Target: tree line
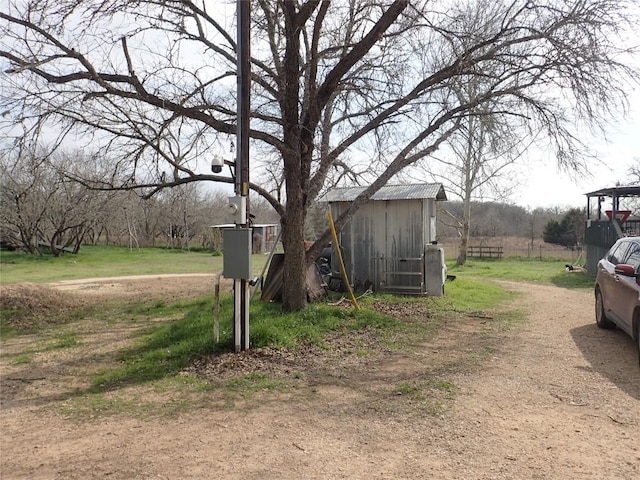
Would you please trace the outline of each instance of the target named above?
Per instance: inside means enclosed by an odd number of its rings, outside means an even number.
[[[220,191],[210,190],[199,184],[187,184],[163,190],[148,198],[129,190],[95,190],[71,178],[67,172],[94,169],[100,158],[74,153],[59,152],[53,155],[31,152],[19,152],[14,154],[4,153],[0,156],[0,240],[5,247],[22,249],[33,254],[49,251],[58,256],[65,252],[77,253],[82,244],[120,245],[135,248],[151,246],[186,249],[196,246],[217,249],[221,247],[210,226],[229,222],[224,213],[229,194]],[[257,221],[265,223],[277,220],[277,216],[264,200],[253,198],[252,211]]]
[[[542,239],[548,222],[559,222],[568,211],[581,210],[559,206],[545,208],[541,207],[529,209],[517,205],[504,202],[471,202],[471,213],[469,231],[470,237],[519,237],[528,238],[533,241]],[[438,204],[438,238],[461,238],[461,228],[458,219],[463,217],[464,202],[460,201],[446,201]]]
[[[58,255],[67,252],[76,253],[82,244],[128,246],[132,248],[145,247],[190,248],[199,246],[215,250],[222,250],[221,240],[212,234],[211,225],[229,223],[224,213],[229,194],[216,190],[208,190],[201,184],[186,184],[162,190],[147,198],[131,190],[96,190],[80,183],[69,172],[86,176],[100,167],[100,156],[60,151],[50,156],[43,150],[0,154],[0,241],[5,246],[22,249],[37,255],[46,250]],[[438,237],[442,239],[461,238],[464,233],[461,220],[467,211],[469,222],[467,229],[469,237],[518,237],[530,239],[532,244],[537,240],[565,246],[579,245],[583,242],[586,213],[584,208],[553,207],[529,209],[505,202],[470,202],[469,206],[463,200],[438,203]],[[310,209],[305,226],[305,240],[314,240],[322,234],[327,225],[325,204],[314,204]],[[259,223],[279,223],[277,212],[265,201],[257,196],[250,200],[253,221]],[[627,177],[634,184],[640,180],[639,172],[629,171]],[[637,209],[636,203],[631,198],[626,205]]]
[[[143,197],[130,190],[94,190],[69,177],[68,172],[75,169],[93,170],[100,162],[99,157],[85,155],[79,152],[69,153],[59,152],[53,155],[33,152],[22,152],[15,154],[3,153],[0,157],[0,239],[4,243],[38,255],[45,249],[59,255],[66,251],[77,252],[82,244],[118,245],[132,247],[161,246],[171,248],[187,248],[198,246],[214,249],[222,248],[212,235],[211,225],[227,223],[224,211],[229,194],[213,190],[208,191],[200,184],[187,184],[163,190],[148,198]],[[519,206],[498,202],[472,202],[473,215],[469,230],[472,237],[516,236],[537,239],[544,237],[546,242],[561,243],[557,238],[548,236],[571,223],[563,218],[567,215],[560,207],[529,210]],[[461,218],[464,205],[460,200],[440,203],[438,233],[441,238],[459,237],[459,223],[451,219]],[[311,240],[317,238],[326,227],[326,209],[316,205],[307,218],[305,238]],[[278,222],[277,213],[265,202],[257,197],[252,199],[251,208],[255,220],[260,223]],[[581,212],[578,208],[568,212]]]

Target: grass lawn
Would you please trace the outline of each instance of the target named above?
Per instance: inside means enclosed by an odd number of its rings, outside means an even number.
[[[12,364],[29,364],[44,352],[76,349],[85,344],[83,334],[126,327],[133,340],[130,345],[112,354],[108,367],[98,369],[91,374],[91,385],[84,393],[99,394],[129,386],[157,382],[172,378],[197,359],[226,352],[232,350],[232,295],[226,294],[221,297],[220,324],[220,343],[214,343],[212,324],[213,299],[209,296],[172,303],[156,300],[135,304],[111,303],[100,308],[80,310],[78,315],[70,315],[68,311],[46,311],[49,322],[46,327],[19,331],[18,312],[6,311],[1,316],[0,337],[4,343],[17,335],[35,335],[42,340],[38,347],[16,353],[10,360]],[[366,332],[393,350],[411,348],[429,338],[438,327],[443,317],[473,313],[490,312],[494,322],[505,323],[523,317],[519,312],[505,311],[500,307],[514,295],[497,284],[477,278],[461,279],[448,285],[447,297],[439,298],[374,295],[361,299],[361,310],[331,305],[325,302],[311,304],[302,312],[283,312],[279,304],[255,301],[251,305],[251,343],[253,349],[265,347],[293,349],[313,346],[323,349],[332,349],[326,342],[327,336],[336,335],[346,338]],[[358,347],[367,355],[370,347],[363,343]]]
[[[483,344],[492,333],[512,328],[527,316],[510,302],[516,294],[492,279],[534,282],[571,288],[591,287],[593,280],[589,275],[566,272],[562,261],[504,259],[499,261],[471,261],[463,267],[451,267],[448,272],[457,278],[445,284],[445,297],[399,296],[376,294],[361,298],[361,311],[330,304],[331,300],[310,305],[302,312],[283,313],[280,305],[256,301],[251,304],[251,348],[285,349],[304,352],[350,349],[363,356],[374,355],[378,344],[367,339],[373,339],[388,349],[409,352],[431,338],[445,321],[464,321],[478,329],[478,338],[465,354],[470,360],[483,358],[490,353],[493,343]],[[123,399],[130,402],[131,391],[127,387],[170,388],[181,389],[184,381],[192,380],[196,388],[213,388],[215,382],[180,375],[186,367],[207,356],[217,356],[232,349],[232,296],[226,293],[221,299],[220,326],[220,343],[214,344],[212,324],[213,299],[209,296],[168,303],[158,298],[135,304],[117,301],[96,307],[80,307],[77,311],[44,309],[47,321],[44,327],[21,329],[21,315],[34,315],[38,312],[5,309],[0,312],[0,337],[7,346],[16,335],[28,335],[39,341],[2,355],[6,362],[22,368],[36,367],[45,355],[90,351],[91,334],[121,331],[130,341],[108,353],[100,353],[82,368],[89,382],[73,396],[78,403],[74,409],[118,411],[118,404],[106,395],[119,390]],[[3,253],[1,259],[2,284],[21,282],[42,283],[65,279],[163,273],[213,273],[222,270],[222,257],[210,253],[148,248],[130,251],[126,248],[84,247],[80,254],[54,258],[49,256],[35,257],[15,252]],[[244,385],[248,377],[239,376],[233,385],[244,393],[258,385],[261,392],[278,379],[262,374],[249,378],[250,385]],[[409,395],[419,385],[448,380],[423,372],[420,381],[400,385],[399,389]],[[266,255],[253,257],[254,269],[258,274],[266,259]]]
[[[77,255],[66,254],[58,258],[48,255],[36,256],[20,252],[2,252],[0,259],[0,283],[9,284],[21,282],[44,283],[72,279],[134,275],[188,273],[219,273],[223,267],[223,257],[207,252],[160,248],[129,249],[122,247],[105,247],[83,246]],[[266,260],[267,255],[253,255],[252,262],[254,273],[259,274]]]
[[[209,252],[159,248],[130,249],[123,247],[105,247],[83,246],[79,254],[75,255],[67,254],[58,258],[49,255],[35,256],[20,252],[2,252],[0,256],[0,284],[9,284],[21,282],[44,283],[64,280],[85,278],[153,274],[194,273],[216,273],[223,270],[223,257]],[[584,273],[568,273],[565,269],[565,260],[547,260],[508,258],[499,260],[469,260],[465,266],[461,267],[454,266],[454,260],[448,260],[450,274],[466,278],[488,278],[551,284],[566,287],[593,287],[594,278]],[[254,274],[260,274],[268,255],[253,255],[252,264]]]
[[[470,260],[463,267],[453,266],[449,267],[448,273],[454,275],[465,278],[488,278],[515,281],[529,282],[554,285],[569,288],[593,288],[595,278],[584,272],[567,272],[565,267],[566,261],[558,260],[548,260],[507,258],[498,260]]]

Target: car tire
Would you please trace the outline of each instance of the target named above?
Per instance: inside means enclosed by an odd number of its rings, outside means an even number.
[[[599,287],[595,292],[595,307],[596,323],[599,328],[604,329],[612,329],[616,327],[615,323],[608,319],[605,313],[602,295]]]

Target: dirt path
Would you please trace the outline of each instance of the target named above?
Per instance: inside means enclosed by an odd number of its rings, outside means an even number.
[[[172,298],[183,296],[190,291],[195,295],[204,295],[210,293],[217,276],[213,274],[201,274],[167,274],[143,275],[120,277],[101,277],[58,281],[47,285],[60,291],[79,292],[90,294],[100,297],[111,296],[119,298],[128,296],[137,297],[149,294],[156,296],[163,291]],[[231,282],[220,277],[226,289],[229,290]]]
[[[593,324],[593,301],[590,291],[572,291],[550,287],[511,285],[524,293],[525,308],[532,313],[524,330],[519,330],[504,351],[485,367],[481,375],[464,382],[463,392],[456,404],[453,426],[464,445],[462,455],[457,456],[461,467],[453,478],[513,478],[629,479],[640,478],[640,375],[632,341],[622,333],[598,330]]]
[[[456,387],[456,394],[443,410],[411,410],[403,397],[402,408],[393,409],[394,396],[380,402],[352,376],[317,385],[302,394],[268,394],[233,408],[204,408],[167,417],[132,418],[127,416],[68,419],[59,410],[43,409],[32,401],[1,409],[1,478],[6,479],[253,479],[413,478],[454,479],[640,479],[640,374],[632,341],[621,333],[595,329],[591,292],[509,283],[509,288],[523,292],[517,303],[530,314],[525,324],[506,333],[488,358],[478,360],[478,367],[443,371],[443,378]],[[436,338],[413,356],[394,355],[366,378],[379,385],[403,375],[403,368],[414,371],[429,368],[456,349],[465,349],[461,327],[449,322]]]
[[[197,278],[205,278],[213,279],[214,274],[204,273],[197,274],[195,273],[188,273],[186,274],[153,274],[129,276],[124,277],[120,276],[114,277],[99,277],[78,279],[64,280],[50,283],[49,285],[63,290],[67,287],[85,287],[88,285],[99,285],[107,283],[117,283],[133,281],[158,280],[174,279],[179,281]]]

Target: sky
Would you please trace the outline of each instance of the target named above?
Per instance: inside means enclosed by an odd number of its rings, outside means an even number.
[[[570,208],[586,208],[588,199],[585,194],[618,185],[629,185],[633,182],[626,175],[632,166],[640,166],[640,88],[629,98],[630,110],[626,118],[621,117],[607,129],[607,138],[592,135],[589,141],[582,139],[589,147],[589,151],[597,155],[597,159],[586,161],[586,171],[581,174],[559,169],[554,156],[531,147],[524,157],[509,169],[508,189],[513,192],[508,196],[496,198],[490,195],[478,201],[498,201],[518,205],[528,210],[532,210],[539,207],[566,210]],[[448,193],[450,200],[460,200],[454,195]]]
[[[588,165],[589,175],[580,179],[568,172],[559,171],[552,162],[522,171],[522,189],[511,199],[515,203],[526,208],[563,206],[574,207],[586,207],[587,200],[585,194],[604,188],[616,186],[618,182],[622,185],[629,185],[626,175],[631,166],[640,166],[640,85],[628,93],[628,115],[617,118],[607,129],[607,139],[594,137],[588,143],[598,155],[598,161]],[[640,46],[640,29],[630,33],[627,46]],[[640,58],[632,57],[625,62],[640,68]]]
[[[545,207],[585,207],[587,202],[585,194],[603,188],[616,186],[617,181],[623,186],[632,183],[626,180],[626,174],[631,167],[640,164],[640,102],[637,102],[632,116],[626,121],[621,121],[618,126],[618,132],[612,132],[607,141],[595,138],[591,143],[595,151],[599,152],[599,161],[591,162],[588,167],[590,175],[578,177],[570,172],[561,171],[550,161],[522,170],[522,185],[517,194],[512,197],[513,202],[526,208]]]
[[[616,182],[624,183],[625,174],[634,163],[640,162],[640,90],[636,90],[629,100],[630,113],[627,119],[616,124],[608,136],[608,142],[603,139],[594,138],[592,142],[594,151],[599,151],[599,161],[591,163],[588,167],[590,175],[580,178],[570,172],[560,171],[552,159],[543,164],[537,158],[534,166],[528,168],[524,167],[517,173],[521,185],[516,194],[506,200],[529,209],[540,207],[585,207],[587,202],[585,194],[602,188],[615,186]],[[216,3],[216,8],[210,9],[221,23],[227,25],[230,32],[234,31],[229,22],[235,11],[234,1]],[[637,45],[640,41],[640,33],[634,32],[628,40],[630,44]],[[231,192],[233,188],[226,186],[225,188]]]

